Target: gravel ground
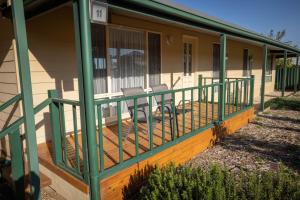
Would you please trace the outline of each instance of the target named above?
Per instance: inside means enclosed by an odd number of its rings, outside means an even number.
[[[226,167],[234,172],[242,169],[247,171],[258,170],[264,171],[277,170],[280,163],[298,173],[300,172],[300,112],[283,110],[271,110],[261,114],[260,114],[250,123],[231,136],[226,137],[222,139],[213,147],[198,155],[187,164],[194,166],[207,167],[211,164],[218,164]]]

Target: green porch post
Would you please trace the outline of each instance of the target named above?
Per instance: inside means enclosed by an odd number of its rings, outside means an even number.
[[[262,70],[261,87],[261,94],[260,107],[260,111],[262,111],[263,112],[265,108],[264,98],[265,94],[265,84],[266,70],[268,63],[268,49],[267,45],[264,45],[263,48],[263,61]]]
[[[286,85],[286,81],[287,65],[287,52],[288,51],[284,50],[284,61],[283,72],[282,85],[281,92],[281,96],[284,97]]]
[[[227,42],[227,38],[226,34],[221,34],[220,39],[220,68],[219,81],[220,85],[219,102],[219,121],[223,121],[224,120],[225,106],[225,87],[226,89],[225,80],[226,61],[226,54]]]
[[[79,31],[81,33],[75,33],[76,40],[76,44],[78,60],[78,72],[79,86],[80,104],[81,108],[80,110],[82,118],[82,128],[86,136],[87,142],[86,140],[87,147],[88,163],[90,190],[90,199],[96,200],[100,198],[100,193],[99,188],[100,188],[98,176],[99,171],[98,168],[97,140],[96,135],[96,130],[94,96],[93,75],[92,54],[91,35],[91,31],[89,15],[89,1],[85,0],[73,0],[74,20],[76,20],[80,23],[75,22],[75,26],[78,25],[78,28],[75,27],[75,31]],[[78,13],[79,15],[75,14]]]
[[[294,78],[295,76],[294,81],[294,92],[297,92],[298,88],[298,85],[300,81],[300,69],[298,65],[299,65],[299,56],[297,53],[296,57],[297,55],[296,62],[295,73]]]
[[[36,136],[34,116],[33,105],[32,92],[29,62],[28,49],[26,29],[26,25],[24,13],[24,8],[22,0],[12,0],[12,16],[14,27],[14,31],[16,43],[16,47],[18,60],[18,67],[19,71],[20,83],[22,95],[22,105],[23,111],[25,132],[26,140],[27,158],[29,166],[30,173],[29,174],[30,178],[31,190],[33,199],[40,199],[40,189],[39,168],[37,148]]]

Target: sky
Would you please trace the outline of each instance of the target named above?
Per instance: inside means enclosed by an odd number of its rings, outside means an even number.
[[[213,16],[225,21],[244,27],[258,33],[268,34],[272,28],[275,33],[284,29],[286,30],[286,34],[282,41],[291,41],[300,48],[300,0],[171,0],[174,2],[185,6],[192,9],[197,10],[211,16]]]

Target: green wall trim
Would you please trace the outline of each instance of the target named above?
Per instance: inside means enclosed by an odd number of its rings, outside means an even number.
[[[264,101],[265,93],[265,88],[266,74],[266,70],[268,63],[268,49],[267,45],[264,45],[263,50],[263,55],[262,70],[261,87],[261,94],[260,107],[260,111],[264,111],[265,107],[264,105],[265,105]]]
[[[159,12],[165,15],[170,15],[187,21],[196,26],[201,27],[201,25],[206,27],[210,30],[214,30],[220,33],[226,33],[230,35],[236,36],[252,40],[266,44],[273,45],[280,48],[288,50],[295,53],[300,53],[300,49],[293,47],[278,41],[272,39],[257,33],[244,29],[240,27],[233,26],[227,23],[216,20],[209,17],[202,16],[168,5],[158,1],[150,0],[127,0],[123,1],[115,0],[108,0],[108,5],[115,6],[121,8],[126,8],[130,10],[135,10],[135,8],[135,6],[140,6],[140,8],[136,10],[140,12]],[[139,11],[142,8],[146,9],[143,11]]]

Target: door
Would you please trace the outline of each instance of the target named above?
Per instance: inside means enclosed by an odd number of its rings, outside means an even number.
[[[196,85],[195,78],[195,72],[197,60],[196,59],[197,44],[198,42],[197,38],[186,36],[184,36],[183,39],[183,65],[182,84],[182,88],[193,87]]]

